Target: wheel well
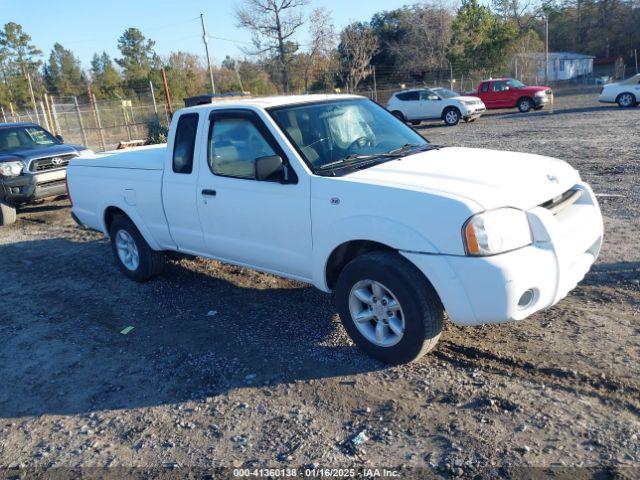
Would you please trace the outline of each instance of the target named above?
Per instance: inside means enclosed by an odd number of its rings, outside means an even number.
[[[516,106],[516,108],[523,99],[529,100],[533,105],[534,102],[532,98],[533,97],[527,96],[529,95],[526,95],[519,97],[515,104]]]
[[[396,118],[398,118],[402,120],[404,120],[404,115],[401,111],[397,110],[393,110],[392,112],[391,110],[392,115],[396,116]]]
[[[334,249],[327,262],[325,273],[328,287],[332,290],[335,286],[339,276],[344,267],[352,260],[358,256],[373,251],[395,251],[395,249],[379,242],[364,240],[357,240],[344,243]]]
[[[104,217],[104,224],[106,228],[106,233],[109,234],[113,221],[117,215],[127,216],[125,212],[118,207],[110,206],[105,210]]]

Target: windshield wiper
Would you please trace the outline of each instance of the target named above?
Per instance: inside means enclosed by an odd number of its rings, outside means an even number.
[[[350,154],[343,158],[323,165],[317,168],[318,171],[329,170],[338,167],[349,166],[357,163],[361,161],[371,160],[381,158],[397,158],[403,155],[400,153],[386,152],[388,153],[369,154],[365,155],[361,154]]]
[[[403,154],[414,149],[419,151],[423,151],[440,148],[439,146],[430,144],[431,143],[421,144],[407,143],[401,147],[391,150],[387,153],[394,154]]]

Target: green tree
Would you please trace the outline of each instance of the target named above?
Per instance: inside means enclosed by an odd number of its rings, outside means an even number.
[[[475,71],[486,73],[501,70],[507,63],[512,42],[518,37],[513,24],[501,18],[476,0],[463,0],[456,17],[452,24],[452,34],[447,53],[447,57],[451,63],[455,71],[465,74]]]
[[[71,96],[78,95],[86,90],[87,81],[84,74],[81,69],[80,60],[76,58],[70,50],[66,49],[60,44],[56,43],[51,51],[48,62],[44,67],[44,78],[45,84],[50,93],[62,96]]]
[[[91,75],[93,90],[95,95],[100,98],[120,98],[123,96],[122,81],[120,74],[115,67],[111,58],[105,51],[100,55],[94,54],[91,64]]]
[[[155,42],[146,38],[138,28],[128,28],[118,40],[118,48],[123,56],[115,61],[123,70],[124,77],[131,87],[135,87],[136,83],[142,80],[147,80],[151,69],[158,64],[158,58],[154,51]]]
[[[17,106],[24,107],[31,104],[27,78],[31,78],[35,89],[37,89],[38,76],[37,71],[41,64],[40,57],[43,53],[31,43],[31,37],[23,31],[22,26],[13,22],[8,22],[0,32],[0,66],[4,87],[5,95],[9,96],[9,101],[15,102]]]

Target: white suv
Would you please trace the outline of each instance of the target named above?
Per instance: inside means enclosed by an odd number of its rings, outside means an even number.
[[[449,126],[456,126],[461,119],[467,121],[472,121],[481,116],[486,109],[485,105],[479,98],[470,96],[461,96],[450,90],[443,88],[418,88],[394,93],[387,104],[386,108],[401,120],[410,122],[414,125],[418,125],[422,120],[441,119]]]

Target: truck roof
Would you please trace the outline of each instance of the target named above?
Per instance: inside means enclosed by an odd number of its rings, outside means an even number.
[[[223,106],[228,108],[252,106],[265,109],[273,107],[326,101],[344,99],[366,98],[361,96],[346,94],[310,94],[308,95],[285,95],[262,97],[249,97],[233,99],[233,98],[216,101],[207,104],[184,108],[180,110],[196,111],[213,107]]]

